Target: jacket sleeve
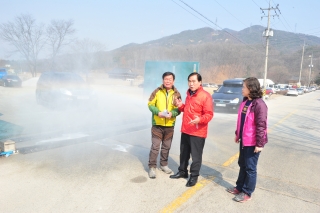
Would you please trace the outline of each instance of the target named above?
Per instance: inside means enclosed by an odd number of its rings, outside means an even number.
[[[177,117],[180,113],[181,112],[177,109],[179,108],[175,108],[170,112],[172,113],[172,117]]]
[[[177,109],[181,112],[185,112],[184,111],[185,104],[182,104],[181,107],[180,107]]]
[[[268,110],[266,105],[263,101],[256,103],[255,111],[254,111],[256,130],[256,146],[260,147],[264,147],[264,146],[267,142],[267,112]]]
[[[161,111],[156,107],[157,97],[154,93],[155,92],[153,92],[150,97],[148,103],[148,107],[150,111],[151,111],[153,115],[159,115],[157,114]]]
[[[205,124],[209,123],[209,122],[213,117],[213,108],[212,99],[210,95],[206,95],[206,97],[204,99],[203,109],[203,113],[201,117],[200,116],[200,120],[199,123],[201,124]]]

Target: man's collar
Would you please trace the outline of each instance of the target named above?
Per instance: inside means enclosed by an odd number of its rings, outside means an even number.
[[[199,90],[191,91],[189,88],[189,92],[190,96],[195,95],[193,94],[197,94],[195,93]]]
[[[169,91],[172,89],[174,92],[175,89],[174,84],[171,89],[167,90],[164,86],[163,84],[159,87],[162,89]]]

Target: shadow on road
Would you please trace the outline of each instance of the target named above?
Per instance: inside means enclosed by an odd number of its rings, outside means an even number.
[[[227,189],[228,188],[229,188],[235,185],[233,185],[223,179],[223,177],[221,173],[213,168],[210,167],[203,164],[201,167],[200,174],[202,176],[207,179],[209,179],[213,181],[215,183]]]

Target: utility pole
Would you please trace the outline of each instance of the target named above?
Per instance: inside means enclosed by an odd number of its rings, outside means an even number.
[[[313,65],[312,62],[313,54],[313,52],[311,56],[310,54],[309,57],[311,57],[311,62],[309,66],[310,69],[309,74],[309,78],[308,87],[310,87],[311,79],[311,73]]]
[[[303,51],[302,52],[302,56],[300,68],[299,82],[299,84],[301,87],[301,77],[302,67],[304,54],[305,42],[304,40]]]
[[[265,63],[264,78],[263,85],[264,91],[266,90],[267,82],[267,71],[268,55],[269,37],[273,36],[273,31],[274,30],[270,29],[270,11],[273,10],[275,10],[275,15],[271,15],[272,16],[278,16],[278,14],[276,12],[278,10],[280,14],[280,10],[278,8],[279,4],[275,7],[277,8],[271,7],[270,6],[270,0],[269,1],[269,7],[264,9],[262,8],[260,8],[263,13],[264,13],[264,10],[268,10],[268,16],[262,16],[261,19],[264,17],[268,17],[268,20],[267,29],[264,31],[263,36],[266,37],[266,52]],[[264,101],[265,100],[265,96],[263,96]]]

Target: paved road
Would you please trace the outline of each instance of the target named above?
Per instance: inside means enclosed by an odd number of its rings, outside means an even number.
[[[233,196],[225,191],[226,187],[232,186],[237,178],[238,168],[236,158],[232,159],[238,152],[238,145],[233,142],[236,114],[216,113],[209,127],[209,132],[204,151],[200,183],[191,189],[185,187],[186,179],[172,180],[161,171],[157,171],[157,178],[153,180],[149,179],[147,173],[147,165],[150,142],[151,116],[146,106],[147,102],[140,88],[115,84],[106,86],[100,85],[93,86],[100,100],[92,111],[80,108],[56,111],[37,105],[35,101],[35,81],[25,82],[23,88],[0,88],[0,123],[1,137],[10,137],[15,140],[20,153],[6,158],[0,158],[0,187],[4,193],[0,200],[2,212],[162,212],[316,212],[320,212],[320,164],[320,91],[297,97],[274,96],[267,103],[269,110],[269,141],[259,158],[257,187],[252,200],[244,204],[237,203],[232,200]],[[171,149],[169,166],[176,171],[178,166],[181,116],[175,128],[176,132]]]

